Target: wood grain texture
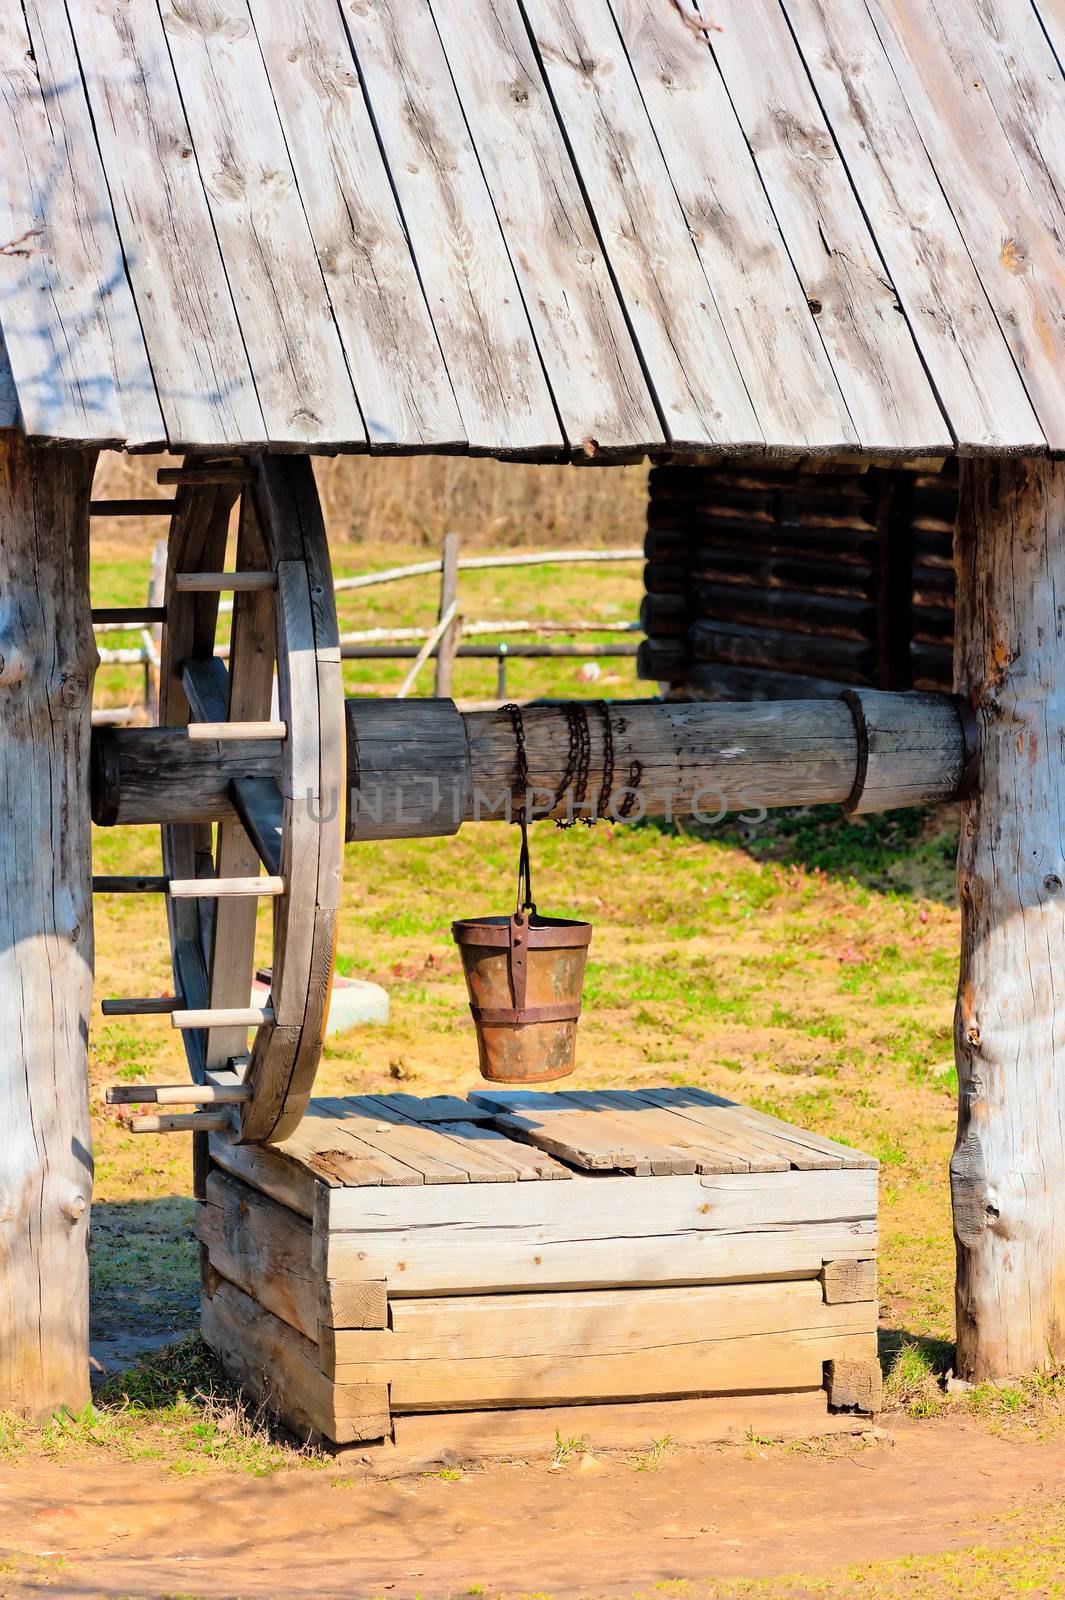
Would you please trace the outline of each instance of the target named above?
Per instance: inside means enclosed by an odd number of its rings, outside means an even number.
[[[523,0],[523,9],[632,328],[671,443],[677,446],[727,445],[738,450],[763,449],[767,440],[746,388],[711,284],[707,282],[606,0],[586,0],[579,13],[564,0]]]
[[[688,27],[684,12],[655,0],[609,0],[694,245],[719,308],[768,447],[800,446],[813,454],[857,446],[858,438],[812,313],[793,266],[716,63],[704,39]]]
[[[905,453],[924,437],[931,448],[950,449],[951,436],[873,237],[778,0],[712,0],[712,17],[721,29],[710,36],[710,45],[820,333],[861,443],[866,449]]]
[[[218,1355],[226,1371],[303,1437],[343,1443],[383,1438],[391,1432],[387,1384],[335,1383],[325,1377],[318,1366],[318,1347],[224,1279],[216,1277],[205,1289],[200,1309],[204,1339]]]
[[[341,8],[390,172],[471,450],[537,455],[562,449],[562,435],[522,297],[428,4],[388,0],[344,0]]]
[[[432,11],[521,288],[570,448],[595,458],[613,450],[652,447],[662,442],[662,431],[617,294],[558,123],[517,0],[432,0]]]
[[[197,1205],[196,1235],[207,1248],[214,1269],[308,1339],[318,1343],[320,1292],[311,1263],[311,1224],[290,1210],[262,1196],[232,1178],[216,1171],[207,1178],[205,1199]]]
[[[863,0],[784,0],[784,7],[803,59],[873,231],[902,308],[931,374],[960,448],[967,454],[1041,448],[1045,438],[955,216],[900,85]],[[981,192],[987,188],[986,176],[978,180]]]
[[[983,735],[977,795],[963,802],[958,871],[963,937],[954,1035],[960,1098],[958,1134],[951,1169],[957,1260],[958,1373],[973,1382],[1052,1366],[1065,1355],[1065,1076],[1057,1005],[1065,936],[1065,858],[1061,845],[1063,684],[1065,675],[1059,619],[1065,586],[1065,466],[1033,459],[1014,463],[964,463],[956,540],[956,688],[971,698]]]
[[[261,54],[244,0],[180,0],[162,5],[163,24],[183,103],[192,109],[192,143],[230,283],[270,439],[275,445],[363,445],[366,435]]]
[[[0,1407],[44,1418],[63,1405],[78,1413],[89,1399],[87,1238],[93,1174],[86,1055],[92,987],[93,947],[90,832],[87,790],[92,683],[97,661],[89,611],[88,508],[95,453],[33,447],[15,432],[0,439],[0,765],[4,837],[0,875],[0,1036],[4,1041],[0,1084]]]
[[[1054,183],[1049,180],[1039,142],[1062,122],[1062,85],[1045,71],[1053,68],[1052,52],[1030,5],[1012,5],[1011,40],[1004,41],[1008,65],[990,44],[987,11],[979,0],[872,0],[870,15],[998,320],[1046,439],[1053,450],[1065,448],[1065,398],[1059,378],[1065,351],[1065,209]],[[1028,72],[1020,84],[1024,51],[1041,58],[1042,74]]]
[[[269,436],[201,179],[156,0],[135,0],[119,8],[112,0],[70,0],[69,11],[130,281],[172,450],[189,444],[221,448],[265,442]]]
[[[21,400],[23,426],[29,435],[56,439],[127,442],[135,448],[162,444],[165,434],[143,339],[126,276],[123,255],[66,14],[30,0],[24,8],[9,0],[0,9],[0,143],[5,151],[0,197],[0,244],[12,246],[0,251],[0,315]]]
[[[359,401],[371,449],[453,449],[465,443],[463,425],[354,63],[339,7],[331,0],[300,0],[280,7],[271,0],[250,0],[250,10],[308,221]]]
[[[825,1305],[817,1282],[606,1291],[556,1295],[547,1304],[540,1294],[405,1300],[394,1303],[389,1330],[333,1331],[322,1337],[323,1369],[342,1383],[388,1383],[392,1412],[622,1399],[815,1386],[825,1360],[875,1353],[875,1312],[871,1304]]]

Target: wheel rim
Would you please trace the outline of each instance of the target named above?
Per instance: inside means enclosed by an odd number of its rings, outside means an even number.
[[[240,464],[245,480],[181,487],[171,527],[166,584],[167,619],[161,644],[160,723],[173,726],[205,721],[229,724],[283,722],[280,780],[235,781],[233,801],[242,820],[219,821],[216,840],[205,824],[167,825],[162,830],[164,872],[170,880],[258,878],[263,865],[283,881],[283,890],[274,897],[270,1005],[251,1039],[247,1020],[182,1030],[190,1071],[198,1083],[233,1065],[253,1093],[240,1107],[234,1137],[246,1142],[278,1142],[294,1130],[307,1106],[321,1052],[333,976],[342,859],[344,762],[343,696],[337,622],[325,530],[311,468],[306,458],[258,456]],[[175,986],[186,1010],[216,1012],[248,1009],[255,969],[257,897],[228,896],[167,900]],[[239,497],[236,572],[272,574],[276,587],[235,590],[229,662],[214,655],[221,593],[184,589],[176,578],[223,570],[232,511]],[[272,714],[275,664],[277,711]]]

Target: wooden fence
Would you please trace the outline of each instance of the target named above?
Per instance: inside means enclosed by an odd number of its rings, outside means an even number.
[[[507,699],[506,669],[509,659],[598,658],[636,657],[638,643],[506,642],[514,634],[534,635],[545,641],[553,635],[588,632],[643,635],[639,621],[617,623],[588,621],[468,620],[459,611],[458,582],[460,572],[575,562],[588,563],[644,561],[642,546],[613,549],[518,552],[501,555],[460,557],[458,535],[447,534],[441,558],[339,579],[334,584],[337,595],[417,577],[441,575],[436,622],[423,627],[371,628],[340,633],[342,659],[408,661],[412,664],[396,694],[401,698],[411,694],[427,661],[434,660],[434,695],[451,697],[455,659],[496,660],[496,698]],[[140,622],[98,621],[94,611],[94,627],[101,636],[127,632],[139,634],[139,643],[127,648],[99,648],[100,665],[142,669],[144,685],[141,703],[117,708],[94,708],[93,725],[152,722],[157,718],[160,621],[146,627]],[[155,545],[148,597],[148,607],[163,607],[167,544],[162,540]],[[487,636],[495,638],[495,643],[462,642]],[[219,612],[231,611],[233,601],[221,601]],[[224,658],[229,650],[223,645],[217,653]]]

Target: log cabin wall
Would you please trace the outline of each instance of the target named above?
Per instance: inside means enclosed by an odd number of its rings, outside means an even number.
[[[847,685],[951,692],[952,676],[954,581],[951,545],[957,500],[957,465],[951,461],[938,474],[889,469],[838,472],[675,465],[660,465],[651,470],[642,623],[647,635],[638,663],[639,676],[665,684],[671,697],[749,699],[836,695]]]

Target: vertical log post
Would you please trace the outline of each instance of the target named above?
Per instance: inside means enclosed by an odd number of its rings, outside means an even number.
[[[87,1038],[93,958],[89,776],[91,693],[97,659],[88,604],[88,511],[94,454],[67,448],[40,449],[12,431],[0,434],[0,1407],[41,1417],[62,1406],[81,1408],[88,1399],[88,1288],[87,1241],[92,1180],[87,1073]]]
[[[1065,1359],[1065,710],[1065,464],[1039,457],[1006,461],[963,461],[957,534],[956,688],[970,697],[982,729],[979,791],[962,805],[959,876],[963,942],[954,1039],[960,1086],[959,1125],[951,1172],[957,1256],[957,1371],[972,1381],[1028,1372]]]

